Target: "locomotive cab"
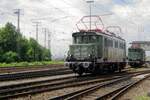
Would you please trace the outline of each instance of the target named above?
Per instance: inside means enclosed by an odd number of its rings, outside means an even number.
[[[68,66],[76,72],[80,74],[82,73],[77,71],[82,69],[83,66],[83,68],[85,73],[86,70],[86,72],[90,72],[90,70],[86,69],[93,65],[92,63],[96,61],[95,60],[98,58],[101,58],[102,56],[102,36],[100,35],[98,35],[94,32],[86,32],[82,33],[80,32],[76,32],[78,33],[73,33],[72,38],[73,36],[73,44],[69,46],[69,51],[68,56],[66,60],[66,61],[71,62],[71,64],[67,64]],[[82,67],[79,68],[81,69],[75,69],[79,67],[76,66],[82,66]]]
[[[102,36],[98,35],[97,34],[93,32],[93,33],[88,32],[84,33],[80,33],[80,32],[78,33],[74,33],[73,36],[73,43],[74,44],[70,45],[69,50],[70,48],[70,55],[71,55],[77,59],[75,60],[84,61],[91,61],[91,57],[94,58],[101,57],[102,55],[102,51],[100,55],[98,51],[99,50],[103,51],[101,50],[102,48]],[[82,34],[84,35],[81,35]]]

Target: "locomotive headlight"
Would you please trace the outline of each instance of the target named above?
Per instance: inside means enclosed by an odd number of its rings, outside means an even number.
[[[87,56],[90,58],[93,56],[90,54]]]
[[[68,54],[68,59],[71,60],[75,60],[74,56],[70,54],[69,56]]]
[[[70,57],[70,54],[68,54],[68,57]]]
[[[74,56],[72,55],[70,55],[70,58],[74,58]]]
[[[70,54],[69,53],[66,59],[68,61],[72,59],[72,55]]]
[[[90,53],[88,56],[89,61],[90,60],[92,59],[92,55]]]
[[[68,57],[72,56],[70,55],[72,54],[68,54]]]
[[[71,58],[73,56],[70,54],[69,53],[68,58]]]

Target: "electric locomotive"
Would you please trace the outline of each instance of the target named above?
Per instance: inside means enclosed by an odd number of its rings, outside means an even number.
[[[145,52],[145,50],[141,48],[137,48],[131,47],[128,49],[128,55],[129,65],[132,67],[138,67],[142,66],[145,62],[146,57]]]
[[[77,73],[80,75],[82,75],[84,73],[94,73],[92,74],[99,73],[111,72],[110,73],[117,71],[121,71],[126,65],[126,44],[125,40],[111,32],[107,31],[103,31],[102,29],[91,29],[89,30],[81,30],[72,34],[73,42],[73,44],[69,46],[69,50],[68,55],[66,59],[65,64],[66,66],[73,70],[73,72]],[[83,23],[83,20],[82,21]]]

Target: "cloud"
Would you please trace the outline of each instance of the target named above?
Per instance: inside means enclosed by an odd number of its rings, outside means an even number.
[[[142,0],[140,1],[134,2],[134,4],[119,5],[115,5],[112,7],[112,11],[115,15],[117,18],[122,20],[121,23],[121,24],[125,25],[127,24],[128,33],[125,34],[129,37],[127,37],[126,37],[128,41],[128,38],[130,38],[131,35],[132,37],[134,33],[135,38],[140,36],[141,37],[145,37],[143,36],[147,34],[148,33],[143,33],[149,29],[145,26],[148,26],[149,24],[150,16],[149,18],[150,9],[149,11],[150,7],[149,5],[150,1],[146,0]],[[144,39],[142,38],[138,38],[139,40]],[[136,30],[135,32],[133,31]]]
[[[35,39],[35,27],[33,23],[33,19],[44,19],[42,20],[37,20],[41,22],[39,30],[39,41],[43,46],[44,44],[44,34],[42,30],[42,28],[48,28],[50,32],[52,35],[51,40],[52,38],[52,51],[53,55],[59,57],[63,57],[64,53],[67,52],[68,46],[72,42],[71,37],[72,31],[77,30],[75,25],[78,20],[83,16],[89,14],[89,9],[88,5],[85,0],[1,0],[0,7],[0,22],[3,26],[6,22],[10,21],[15,25],[17,25],[17,16],[13,14],[14,10],[14,9],[18,8],[22,9],[21,12],[22,12],[21,19],[21,30],[25,36],[30,37],[34,37]],[[121,27],[123,32],[122,36],[126,39],[128,43],[132,41],[133,40],[149,40],[149,31],[150,31],[149,27],[150,23],[149,24],[150,16],[150,5],[149,7],[150,1],[148,0],[94,0],[94,4],[92,4],[92,12],[93,14],[102,15],[101,17],[105,25],[105,27],[110,26],[117,25]],[[2,11],[5,14],[1,14]]]

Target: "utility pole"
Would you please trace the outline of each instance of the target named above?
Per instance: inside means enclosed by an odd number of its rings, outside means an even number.
[[[36,31],[36,40],[38,43],[38,37],[39,25],[41,22],[35,21],[37,22],[32,22],[35,23]]]
[[[20,19],[21,9],[14,9],[17,10],[13,13],[17,15],[17,31],[20,32]]]
[[[89,15],[90,17],[89,22],[90,20],[89,26],[91,32],[91,22],[92,10],[91,12],[92,8],[91,10],[91,4],[94,3],[94,0],[87,0],[89,1],[85,1],[89,4]]]
[[[48,49],[51,50],[51,33],[49,31],[48,38]]]
[[[17,32],[20,33],[20,19],[21,9],[15,9],[14,14],[18,15],[17,16]],[[20,43],[18,41],[17,46],[17,51],[20,58]]]
[[[49,56],[51,59],[52,55],[51,49],[52,51],[51,46],[51,34],[48,30],[48,47],[50,54]]]
[[[47,40],[46,42],[47,37],[46,39],[47,33],[47,29],[45,28],[43,28],[44,34],[44,45],[46,49],[46,44]]]

